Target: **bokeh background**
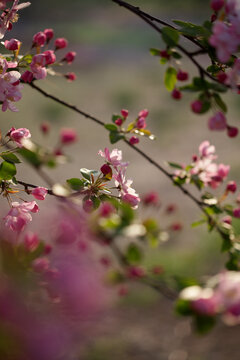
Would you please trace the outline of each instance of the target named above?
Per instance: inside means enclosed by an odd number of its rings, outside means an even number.
[[[127,108],[133,120],[141,109],[148,108],[150,112],[148,123],[150,128],[157,138],[153,143],[144,138],[138,146],[163,165],[167,161],[187,163],[198,149],[198,145],[205,139],[216,145],[219,161],[231,165],[230,178],[239,181],[239,139],[229,139],[225,133],[210,133],[207,128],[207,116],[196,116],[190,110],[191,95],[184,95],[183,101],[175,102],[163,87],[164,66],[160,65],[158,58],[151,56],[148,50],[152,47],[163,48],[160,37],[137,17],[108,0],[40,0],[33,0],[30,7],[21,12],[20,20],[8,37],[15,37],[27,44],[31,44],[32,35],[46,28],[54,28],[56,37],[66,37],[69,41],[69,49],[77,52],[76,62],[70,67],[66,66],[60,71],[75,71],[78,79],[73,83],[68,83],[63,77],[49,77],[38,84],[49,92],[62,98],[106,122],[110,122],[111,115],[119,112],[121,108]],[[191,323],[186,319],[179,319],[175,316],[172,303],[145,287],[134,287],[128,297],[118,301],[116,307],[110,310],[96,327],[96,336],[87,340],[81,360],[187,360],[238,359],[239,328],[227,328],[220,324],[207,337],[201,337],[191,332]],[[219,252],[221,244],[219,239],[213,234],[208,235],[205,228],[191,229],[191,223],[202,217],[197,208],[175,188],[169,182],[165,177],[122,143],[116,145],[122,149],[124,158],[130,161],[129,175],[134,181],[134,186],[141,195],[151,190],[158,191],[163,205],[159,212],[154,214],[165,228],[170,221],[176,220],[184,224],[183,231],[156,250],[149,252],[146,261],[147,265],[162,264],[169,273],[198,278],[205,274],[213,274],[222,268],[225,258]],[[55,146],[60,127],[72,127],[77,130],[79,142],[67,149],[72,161],[61,167],[50,171],[51,178],[63,183],[68,177],[78,177],[80,167],[98,168],[100,164],[97,154],[98,150],[109,145],[107,132],[93,123],[49,100],[25,86],[22,101],[17,104],[20,110],[18,114],[8,112],[1,115],[0,125],[3,132],[13,126],[30,128],[34,140],[51,148]],[[199,23],[211,15],[208,0],[172,0],[168,1],[156,0],[132,0],[131,3],[164,20],[179,19]],[[238,124],[240,106],[237,95],[225,96],[229,106],[229,123],[233,125]],[[20,165],[20,176],[22,180],[46,185],[30,168]],[[164,206],[170,203],[176,203],[179,211],[170,219],[164,215]],[[44,121],[51,123],[51,134],[44,138],[39,131],[40,125]],[[184,60],[180,66],[194,75],[195,70],[190,63]],[[207,59],[203,57],[199,59],[207,66]]]

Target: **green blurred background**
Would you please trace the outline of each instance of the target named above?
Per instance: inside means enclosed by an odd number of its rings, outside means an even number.
[[[210,133],[207,128],[207,116],[197,116],[191,113],[189,105],[193,97],[186,94],[181,102],[174,102],[163,86],[164,67],[160,65],[158,59],[149,55],[149,48],[163,46],[158,34],[153,31],[137,17],[108,0],[32,0],[32,6],[22,11],[19,22],[8,37],[15,37],[30,45],[33,34],[45,28],[54,28],[57,37],[66,37],[69,41],[69,50],[77,51],[78,56],[73,66],[62,67],[61,72],[74,71],[78,74],[75,83],[67,83],[64,78],[48,76],[46,80],[38,82],[39,86],[109,123],[112,113],[118,113],[121,108],[128,108],[133,119],[142,108],[148,108],[150,112],[148,124],[157,138],[154,142],[143,139],[139,146],[163,165],[165,161],[190,162],[192,154],[196,153],[201,142],[207,139],[216,145],[219,161],[231,164],[230,177],[239,181],[239,139],[229,139],[225,133]],[[208,338],[201,338],[191,333],[190,325],[187,319],[177,319],[174,314],[172,304],[145,288],[136,287],[125,300],[121,300],[118,307],[106,314],[104,321],[96,328],[96,338],[87,340],[85,352],[80,357],[85,360],[153,360],[157,359],[180,360],[222,360],[228,357],[237,359],[238,340],[236,334],[239,329],[227,329],[220,324]],[[169,273],[198,278],[203,274],[212,274],[222,268],[225,258],[219,254],[220,240],[214,235],[208,235],[205,228],[191,229],[191,223],[200,218],[199,210],[176,189],[155,168],[119,142],[118,147],[122,149],[124,158],[130,160],[129,175],[134,181],[134,186],[141,195],[150,190],[158,191],[163,204],[177,203],[179,211],[170,219],[163,215],[163,210],[154,214],[165,228],[173,221],[181,221],[184,225],[183,231],[160,248],[150,253],[146,261],[148,265],[162,264]],[[65,178],[79,176],[79,167],[98,168],[101,163],[95,154],[109,144],[106,131],[91,122],[48,100],[26,86],[23,92],[23,99],[18,105],[20,112],[16,114],[8,112],[1,115],[0,125],[3,132],[8,130],[10,126],[27,127],[31,130],[33,138],[51,148],[56,142],[56,138],[61,127],[75,127],[78,132],[79,142],[66,150],[71,157],[72,162],[50,172],[55,181],[64,182]],[[211,15],[207,0],[172,0],[168,1],[154,0],[132,0],[131,3],[164,20],[179,19],[199,23]],[[228,98],[229,110],[229,121],[232,125],[237,124],[239,115],[239,100],[235,94]],[[29,167],[28,172],[21,164],[20,179],[45,185]],[[43,137],[39,132],[40,124],[44,121],[50,122],[52,130],[49,136]],[[183,61],[181,68],[195,74],[195,69],[187,62]],[[207,66],[207,60],[203,56],[200,60]],[[30,48],[24,44],[24,49]]]

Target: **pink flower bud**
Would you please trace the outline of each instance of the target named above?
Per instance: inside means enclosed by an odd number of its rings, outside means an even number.
[[[75,130],[73,129],[67,128],[63,128],[60,133],[61,143],[65,145],[68,144],[70,144],[76,141],[77,139],[77,135]]]
[[[53,38],[54,34],[54,33],[53,29],[46,29],[45,28],[44,33],[46,36],[47,42],[48,42]]]
[[[141,117],[137,120],[137,124],[136,125],[138,129],[142,129],[146,128],[146,122],[145,117]]]
[[[31,137],[31,134],[29,130],[25,128],[18,128],[20,129],[16,129],[10,132],[10,138],[15,142],[17,146],[21,148],[23,145],[22,146],[22,141]]]
[[[33,46],[41,46],[41,47],[45,45],[47,38],[45,34],[43,33],[45,32],[40,32],[36,33],[33,37]]]
[[[26,83],[31,83],[33,79],[33,73],[28,70],[26,70],[21,76],[21,80]]]
[[[49,268],[49,260],[47,258],[41,257],[43,258],[38,258],[33,261],[32,266],[34,271],[39,273],[44,272]]]
[[[138,118],[142,118],[140,117],[146,118],[148,116],[149,112],[147,109],[143,109],[145,110],[140,111],[138,115]]]
[[[70,51],[72,52],[69,52],[64,56],[63,61],[65,61],[69,64],[71,64],[74,60],[76,56],[76,52]]]
[[[179,90],[175,88],[172,92],[171,94],[173,99],[174,98],[176,100],[180,100],[182,98],[182,94]]]
[[[237,136],[239,131],[238,128],[229,126],[227,128],[227,132],[228,136],[232,138]]]
[[[237,189],[237,186],[235,181],[232,181],[228,182],[228,183],[226,187],[226,191],[230,192],[235,193]]]
[[[222,220],[222,222],[226,223],[230,225],[232,224],[232,220],[231,216],[227,216],[229,215],[225,216]]]
[[[183,227],[181,223],[173,223],[170,228],[171,228],[172,231],[181,231]]]
[[[138,205],[140,201],[140,198],[138,196],[127,193],[122,196],[122,200],[130,205],[131,207],[136,208]]]
[[[115,120],[115,124],[118,126],[121,126],[123,122],[124,121],[120,118],[119,118]]]
[[[121,110],[121,115],[125,118],[127,118],[129,114],[128,110],[124,109]]]
[[[52,251],[52,246],[48,244],[47,243],[44,247],[44,254],[47,255],[51,253]]]
[[[224,0],[211,0],[211,3],[210,4],[212,9],[217,12],[218,11],[224,6]]]
[[[68,41],[64,38],[57,38],[55,41],[55,46],[56,50],[66,48],[68,44]]]
[[[111,203],[107,202],[103,202],[101,206],[99,211],[99,215],[102,217],[106,217],[106,218],[110,216],[114,211],[115,213],[115,209],[114,207]]]
[[[133,279],[136,278],[141,278],[145,276],[145,270],[142,268],[138,266],[130,266],[128,269],[127,273],[128,277]]]
[[[148,205],[159,206],[160,204],[159,197],[158,193],[154,192],[151,192],[147,194],[143,197],[143,201],[144,205]]]
[[[220,71],[219,73],[218,71],[217,77],[218,81],[224,84],[227,79],[227,77],[228,77],[226,73],[222,71]]]
[[[44,122],[40,125],[40,128],[43,133],[43,134],[47,134],[48,133],[50,129],[50,125],[48,123]]]
[[[237,208],[233,210],[233,216],[237,218],[240,218],[240,208]]]
[[[138,140],[140,139],[135,136],[132,136],[129,141],[130,144],[133,145],[138,144],[140,140]]]
[[[160,56],[163,58],[168,59],[170,58],[170,56],[166,50],[161,50],[160,52]]]
[[[104,164],[101,168],[102,169],[100,169],[104,176],[105,175],[106,177],[106,175],[111,174],[112,174],[112,170],[110,166],[108,164]]]
[[[221,112],[217,112],[214,116],[210,118],[208,122],[208,126],[210,130],[219,130],[217,131],[225,130],[227,126],[227,123],[225,115]]]
[[[174,204],[169,204],[166,208],[166,212],[169,214],[171,214],[175,212],[177,208],[178,207]]]
[[[71,72],[68,73],[64,75],[67,80],[71,82],[71,81],[75,81],[76,80],[76,76],[75,73]]]
[[[31,191],[31,193],[34,197],[35,199],[40,200],[44,200],[47,194],[48,194],[48,190],[46,188],[42,187],[39,187],[35,188],[35,189]]]
[[[189,76],[188,73],[181,70],[179,70],[177,74],[177,79],[180,81],[184,81],[188,80]]]
[[[56,62],[56,56],[53,50],[48,50],[43,53],[45,55],[46,65],[48,65],[52,64]]]
[[[194,113],[200,113],[202,109],[203,104],[202,103],[200,100],[197,100],[191,103],[191,108]]]
[[[6,49],[13,51],[18,50],[19,47],[21,43],[19,40],[15,39],[12,39],[8,41],[7,39],[4,44]]]
[[[24,240],[24,245],[25,249],[29,252],[34,252],[38,247],[40,242],[38,238],[37,234],[30,232],[29,232],[25,235]]]
[[[84,201],[83,204],[83,208],[85,212],[90,213],[93,211],[94,207],[93,201],[90,199],[88,199]]]

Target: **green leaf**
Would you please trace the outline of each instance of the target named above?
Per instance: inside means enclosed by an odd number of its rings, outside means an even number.
[[[202,219],[198,221],[192,223],[191,226],[193,228],[198,227],[198,226],[206,223],[208,221],[206,219]]]
[[[117,125],[111,124],[105,124],[104,126],[107,130],[112,131],[116,131],[117,133],[118,129]]]
[[[179,299],[176,304],[175,309],[177,313],[184,316],[188,316],[192,314],[192,310],[190,304],[190,302],[186,300],[180,299]]]
[[[150,54],[154,56],[160,56],[160,50],[159,49],[151,48],[150,50]]]
[[[130,244],[128,247],[127,251],[125,256],[129,264],[139,264],[142,259],[142,253],[137,245],[133,244]]]
[[[115,132],[110,132],[109,137],[111,144],[114,144],[120,140],[121,140],[125,138],[124,135],[120,134],[122,133],[117,132],[113,131]]]
[[[201,26],[193,24],[193,23],[174,20],[173,22],[180,27],[179,31],[184,35],[190,36],[193,37],[206,37],[210,36],[211,32],[205,26]]]
[[[114,124],[116,120],[120,118],[122,119],[123,118],[119,115],[113,115],[112,117],[112,121]]]
[[[21,162],[15,154],[11,153],[4,153],[4,152],[0,154],[1,157],[6,161],[13,163],[21,163]]]
[[[22,148],[18,150],[18,153],[24,158],[32,165],[35,167],[40,167],[42,164],[42,162],[39,155],[35,152],[29,150],[25,148]]]
[[[216,320],[214,317],[206,316],[201,316],[199,315],[195,317],[195,326],[197,330],[200,334],[205,334],[209,332],[214,326],[216,322]]]
[[[168,27],[163,27],[162,30],[162,38],[165,43],[169,46],[171,47],[175,46],[178,42],[179,38],[179,32],[176,30],[172,28]]]
[[[96,170],[90,170],[85,168],[81,168],[80,171],[83,177],[89,181],[91,181],[91,175],[95,176],[93,177],[98,177],[100,174],[100,172]]]
[[[91,196],[91,200],[93,201],[93,205],[95,210],[100,206],[101,202],[99,198],[95,196]]]
[[[166,69],[165,77],[164,81],[166,89],[169,91],[173,91],[174,88],[177,81],[177,71],[176,69],[172,67],[168,67],[167,71]]]
[[[226,113],[227,111],[227,106],[224,101],[223,101],[221,97],[218,93],[214,93],[213,96],[215,101],[217,105],[222,111]]]
[[[168,162],[168,165],[174,168],[183,170],[182,166],[179,164],[172,162]]]
[[[67,180],[66,179],[67,184],[71,187],[72,190],[78,191],[82,189],[82,187],[83,189],[86,183],[85,180],[76,178],[72,178]]]
[[[1,163],[0,168],[0,180],[11,180],[16,174],[16,166],[12,163],[5,161]]]

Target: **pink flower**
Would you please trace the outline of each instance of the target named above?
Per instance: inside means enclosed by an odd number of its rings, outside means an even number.
[[[38,247],[40,243],[38,236],[36,233],[29,232],[25,235],[24,240],[24,242],[23,242],[25,249],[29,252],[34,252]]]
[[[210,297],[200,297],[200,298],[193,301],[192,300],[191,306],[193,310],[199,314],[207,316],[212,316],[216,315],[218,308],[218,304],[217,297],[213,295]]]
[[[119,118],[115,120],[115,124],[118,126],[120,126],[124,123],[123,122],[122,118]]]
[[[46,56],[43,54],[38,54],[33,57],[32,62],[30,65],[31,71],[32,69],[33,74],[36,79],[42,79],[46,78],[47,74],[46,67],[45,69],[46,61]]]
[[[111,203],[107,202],[103,202],[99,210],[99,215],[102,217],[108,217],[113,213],[115,212],[115,208],[114,207]]]
[[[55,63],[56,59],[56,56],[53,50],[48,50],[43,53],[45,56],[46,65],[50,65],[54,63]]]
[[[140,117],[137,121],[136,125],[138,129],[142,129],[146,128],[146,122],[145,117]]]
[[[115,149],[110,152],[108,148],[106,148],[105,147],[104,152],[101,150],[99,150],[98,155],[102,156],[106,161],[110,165],[111,165],[115,168],[119,166],[121,167],[125,167],[129,165],[128,164],[127,162],[123,163],[122,160],[122,152],[121,150]]]
[[[210,130],[225,130],[227,127],[227,123],[225,115],[221,112],[217,112],[214,116],[209,119],[208,126]]]
[[[195,113],[200,113],[202,111],[203,103],[199,100],[197,100],[191,103],[192,112],[193,111]]]
[[[232,217],[228,215],[226,215],[226,216],[222,218],[222,222],[226,223],[230,225],[232,224]]]
[[[152,192],[147,193],[143,198],[143,202],[146,206],[147,205],[159,206],[160,202],[159,200],[159,196],[157,192],[152,191]]]
[[[187,72],[180,70],[179,70],[177,74],[177,79],[180,81],[184,81],[188,80],[189,76]]]
[[[126,179],[125,175],[126,173],[126,167],[123,167],[117,171],[117,174],[114,174],[113,177],[115,180],[115,184],[117,188],[119,188],[122,200],[130,204],[133,208],[137,208],[138,205],[140,201],[139,195],[136,192],[131,186],[133,181],[129,179]]]
[[[146,118],[148,116],[149,112],[147,109],[143,109],[145,110],[140,111],[138,115],[139,118],[142,117]]]
[[[139,143],[140,141],[138,137],[134,136],[133,136],[129,139],[129,143],[132,145],[135,145]]]
[[[73,129],[67,128],[63,128],[60,133],[61,143],[65,145],[68,144],[70,144],[76,141],[77,139],[77,135],[75,130]]]
[[[47,194],[48,194],[48,190],[46,188],[42,187],[39,187],[35,188],[35,189],[31,191],[31,193],[34,197],[35,199],[40,200],[44,200]]]
[[[28,70],[26,70],[21,76],[22,81],[24,81],[26,83],[30,83],[32,82],[34,77],[32,72],[31,72]]]
[[[6,48],[7,49],[13,51],[18,50],[19,47],[21,43],[19,40],[15,39],[11,39],[11,40],[8,41],[7,39],[4,43],[4,44]]]
[[[226,191],[228,191],[234,193],[235,193],[237,189],[237,185],[235,181],[232,181],[228,182],[228,183],[226,187]]]
[[[215,148],[212,144],[211,146],[209,141],[205,141],[201,143],[199,147],[199,152],[201,157],[211,158],[212,160],[216,158],[215,152]]]
[[[11,130],[10,137],[17,145],[17,146],[21,148],[23,145],[22,146],[22,141],[31,137],[31,134],[29,130],[25,128],[18,128],[20,129],[16,129],[12,131]]]
[[[56,50],[66,48],[68,44],[68,41],[64,38],[57,38],[55,41],[55,46]]]
[[[1,75],[0,76],[0,102],[2,102],[2,111],[6,111],[8,109],[15,112],[18,111],[16,107],[12,103],[20,100],[22,96],[20,90],[24,87],[19,82],[21,75],[18,71],[13,71],[5,72],[4,62],[0,62],[0,68],[2,67],[1,65],[3,65],[3,71]]]
[[[53,29],[45,29],[44,32],[45,36],[46,34],[47,43],[53,38],[54,34],[54,33]]]
[[[35,213],[39,211],[38,205],[37,205],[35,201],[31,201],[33,202],[25,202],[21,203],[15,202],[12,203],[12,207],[8,214],[4,217],[5,225],[12,230],[18,232],[22,231],[28,222],[32,221],[32,217],[30,213],[29,212]]]
[[[32,266],[34,271],[39,273],[46,272],[44,271],[48,270],[49,266],[49,260],[47,258],[43,257],[42,258],[38,258],[33,261]]]
[[[33,46],[39,46],[41,47],[45,45],[47,38],[44,32],[40,32],[36,33],[33,37]]]
[[[240,208],[237,208],[233,210],[233,216],[237,218],[240,218]]]
[[[77,80],[75,79],[77,78],[75,73],[74,72],[71,72],[67,73],[64,75],[66,79],[70,82]]]
[[[140,201],[140,199],[138,195],[139,194],[135,194],[135,190],[134,189],[134,194],[128,193],[122,195],[122,200],[130,205],[131,207],[136,208],[137,208]]]
[[[229,26],[223,22],[218,20],[214,23],[213,30],[213,35],[210,37],[209,42],[212,46],[216,48],[218,58],[221,62],[226,63],[229,59],[232,53],[236,52],[237,49],[240,42],[238,37],[233,27]]]
[[[70,52],[69,52],[64,56],[63,61],[65,61],[69,64],[71,64],[74,60],[76,56],[76,52],[72,51]]]
[[[125,109],[122,109],[121,111],[121,115],[126,119],[128,117],[129,111]]]
[[[211,8],[215,11],[219,11],[224,5],[225,1],[223,0],[211,0]]]
[[[3,13],[0,19],[0,38],[1,40],[4,36],[6,31],[11,28],[12,24],[12,22],[16,22],[17,18],[17,14],[18,10],[20,10],[30,5],[30,2],[26,2],[21,4],[17,4],[19,3],[19,0],[14,0],[12,7],[9,11]],[[3,6],[6,2],[4,1],[2,5]]]

